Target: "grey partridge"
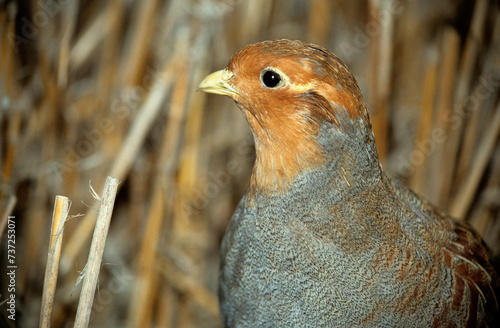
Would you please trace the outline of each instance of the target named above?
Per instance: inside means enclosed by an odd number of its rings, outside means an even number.
[[[248,121],[255,139],[256,159],[249,186],[228,226],[221,246],[220,311],[224,327],[485,327],[485,316],[497,307],[493,289],[495,275],[487,248],[479,235],[467,223],[456,220],[423,199],[403,184],[385,174],[380,163],[367,110],[355,78],[345,65],[332,53],[318,45],[288,40],[275,40],[248,45],[231,58],[226,68],[207,76],[198,87],[201,91],[229,96],[235,101]]]

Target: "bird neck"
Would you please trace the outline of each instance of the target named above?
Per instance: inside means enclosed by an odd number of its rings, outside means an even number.
[[[322,147],[318,147],[317,138],[317,126],[304,124],[302,125],[298,124],[299,120],[291,120],[287,122],[271,123],[265,120],[259,120],[247,111],[244,111],[253,133],[255,142],[256,154],[256,158],[250,182],[249,190],[250,194],[282,194],[288,191],[296,178],[301,172],[311,171],[320,166],[325,160]]]
[[[272,135],[251,124],[256,144],[256,159],[249,187],[249,199],[256,195],[266,196],[283,195],[295,191],[297,184],[302,185],[304,178],[315,188],[325,188],[348,189],[370,183],[376,180],[382,180],[382,171],[371,127],[364,119],[354,120],[348,118],[338,124],[324,123],[317,127],[311,126],[314,131],[302,131],[290,129],[286,126],[282,127],[284,131],[275,131]]]

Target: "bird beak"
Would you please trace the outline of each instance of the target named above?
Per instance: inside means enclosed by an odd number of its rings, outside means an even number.
[[[197,91],[201,91],[209,93],[230,96],[238,95],[238,92],[229,84],[229,80],[233,77],[234,73],[226,69],[223,69],[210,74],[204,78],[197,88]]]

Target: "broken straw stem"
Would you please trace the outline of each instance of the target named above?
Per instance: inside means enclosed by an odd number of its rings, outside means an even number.
[[[104,249],[106,239],[110,223],[113,208],[119,182],[117,178],[112,177],[108,177],[104,189],[101,199],[99,199],[100,205],[97,218],[88,259],[87,266],[77,311],[74,327],[81,328],[87,328],[89,321],[94,297]]]
[[[52,220],[52,224],[48,255],[45,274],[40,317],[40,328],[47,328],[51,326],[51,320],[58,275],[59,264],[61,253],[64,227],[70,208],[70,202],[68,198],[63,196],[56,196]]]

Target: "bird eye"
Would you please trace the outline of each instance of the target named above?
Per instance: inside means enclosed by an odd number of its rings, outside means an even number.
[[[264,85],[269,88],[274,88],[278,86],[282,80],[281,75],[276,72],[272,70],[264,70],[261,75],[261,80]]]

